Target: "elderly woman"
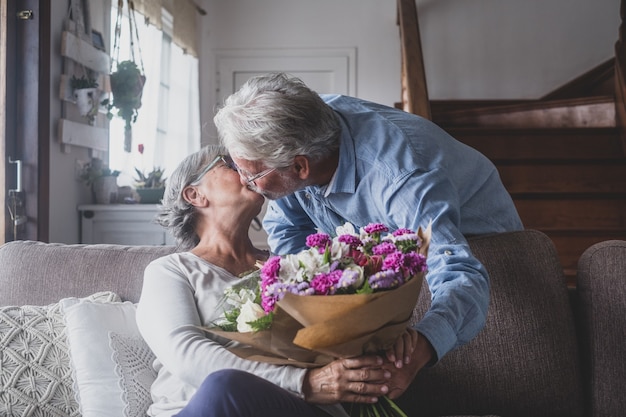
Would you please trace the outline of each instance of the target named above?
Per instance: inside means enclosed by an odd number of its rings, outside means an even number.
[[[391,373],[381,367],[382,357],[372,356],[337,360],[321,368],[311,369],[275,365],[242,359],[225,348],[229,341],[210,337],[198,327],[209,326],[223,313],[219,305],[226,288],[243,283],[258,261],[264,261],[270,254],[254,247],[248,235],[250,224],[261,211],[264,198],[241,183],[236,167],[221,147],[206,147],[186,158],[170,176],[157,220],[174,235],[182,251],[154,260],[145,270],[143,289],[137,310],[137,320],[141,333],[156,356],[154,367],[158,375],[151,389],[153,403],[148,411],[151,416],[209,417],[250,416],[258,417],[346,415],[340,402],[373,403],[390,390],[386,382]]]

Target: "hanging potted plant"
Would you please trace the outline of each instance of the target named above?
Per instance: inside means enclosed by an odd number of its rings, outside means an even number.
[[[109,120],[113,117],[112,109],[117,108],[116,115],[125,120],[125,143],[124,147],[126,152],[130,152],[132,141],[132,123],[136,122],[138,114],[138,110],[141,106],[143,88],[145,84],[146,78],[140,71],[135,62],[129,60],[118,63],[116,71],[110,74],[110,78],[111,92],[113,96],[112,101],[108,99],[103,101],[103,105],[107,105]]]
[[[74,74],[70,80],[70,85],[74,99],[75,99],[80,115],[87,118],[89,124],[93,124],[96,115],[99,109],[101,93],[98,89],[98,84],[95,78],[88,77],[84,75],[78,79]]]

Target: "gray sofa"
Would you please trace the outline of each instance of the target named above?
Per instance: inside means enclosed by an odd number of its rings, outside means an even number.
[[[626,376],[626,241],[609,241],[591,246],[580,259],[577,291],[567,289],[554,247],[547,236],[537,231],[525,231],[470,238],[473,253],[486,265],[491,277],[491,303],[485,328],[472,342],[450,353],[434,366],[423,371],[399,403],[409,416],[496,415],[510,417],[528,417],[621,416],[626,408],[623,390]],[[38,338],[65,348],[63,325],[58,320],[57,302],[64,297],[86,297],[100,291],[112,291],[125,300],[136,302],[140,294],[143,269],[151,260],[174,251],[173,247],[138,247],[107,245],[67,245],[22,241],[8,243],[0,247],[0,329],[0,416],[28,416],[59,417],[80,416],[75,400],[71,399],[72,377],[67,356],[59,355],[53,367],[40,359],[35,346],[29,350],[30,357],[21,359],[9,343],[21,332],[32,332],[31,341]],[[429,293],[423,290],[414,315],[417,320],[429,306]],[[65,398],[62,402],[49,400],[55,395]]]

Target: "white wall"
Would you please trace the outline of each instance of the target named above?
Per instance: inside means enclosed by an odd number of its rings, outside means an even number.
[[[417,0],[429,95],[433,99],[538,98],[610,58],[619,32],[619,0]],[[208,13],[199,19],[201,39],[200,54],[202,139],[205,144],[216,140],[212,120],[216,104],[215,51],[229,49],[284,48],[356,48],[356,96],[391,106],[400,100],[400,54],[399,31],[396,20],[396,2],[392,0],[197,0]],[[55,55],[60,49],[60,33],[65,12],[64,8],[53,9],[52,33],[51,116],[50,241],[71,243],[79,241],[77,204],[90,201],[83,185],[74,180],[74,163],[76,159],[86,159],[86,152],[76,148],[69,154],[61,153],[56,132],[60,111],[57,88],[61,70],[61,58]],[[109,0],[92,0],[92,19],[95,27],[108,27],[101,10],[107,10]]]
[[[51,52],[50,63],[50,85],[51,109],[49,134],[50,138],[50,170],[49,185],[50,189],[49,214],[49,242],[76,243],[80,241],[80,233],[79,214],[77,210],[77,205],[91,203],[91,193],[89,188],[75,178],[75,166],[76,160],[85,161],[91,159],[87,148],[71,146],[67,154],[62,151],[58,136],[58,126],[61,115],[61,103],[59,91],[59,86],[63,63],[61,56],[61,39],[65,18],[67,17],[66,2],[63,7],[52,7],[50,43]],[[110,22],[110,0],[91,0],[92,28],[102,33],[107,47]]]
[[[356,48],[356,96],[390,105],[400,100],[400,54],[399,31],[396,21],[395,1],[386,0],[205,0],[208,15],[204,18],[210,27],[204,29],[202,50],[209,53],[203,58],[202,83],[204,98],[201,111],[204,123],[203,143],[215,141],[212,119],[215,106],[215,50],[235,49],[278,48],[290,49],[299,48]]]
[[[612,57],[614,44],[618,36],[620,0],[416,0],[418,12],[429,95],[431,99],[490,99],[539,98]],[[389,105],[400,101],[400,54],[399,31],[396,19],[396,1],[390,0],[204,0],[204,5],[209,12],[202,20],[208,24],[203,30],[202,106],[203,142],[213,141],[215,137],[211,121],[215,105],[215,49],[357,47],[357,96]]]
[[[614,45],[618,37],[620,0],[463,0],[459,1],[433,0],[417,0],[425,66],[430,97],[436,99],[466,99],[539,98],[614,56]]]

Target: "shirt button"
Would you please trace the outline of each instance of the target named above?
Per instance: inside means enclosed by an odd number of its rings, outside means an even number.
[[[306,198],[310,200],[311,198],[311,194],[310,193],[306,193],[305,196]]]
[[[445,250],[444,253],[447,257],[448,256],[452,255],[452,252],[449,250]]]

